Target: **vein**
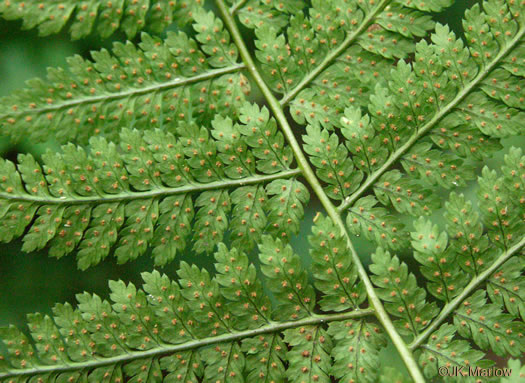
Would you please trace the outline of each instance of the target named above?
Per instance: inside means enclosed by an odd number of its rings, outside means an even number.
[[[81,362],[73,362],[68,364],[40,366],[28,369],[12,370],[0,373],[0,380],[15,377],[36,375],[88,369],[93,369],[104,366],[109,366],[122,363],[128,363],[134,360],[158,357],[175,353],[181,351],[192,350],[206,346],[221,343],[227,343],[242,339],[259,335],[281,332],[287,329],[295,328],[307,325],[320,325],[327,322],[339,321],[371,315],[375,312],[371,309],[362,309],[339,314],[317,315],[301,320],[276,323],[275,322],[259,328],[195,340],[182,344],[172,345],[164,344],[146,351],[131,351],[127,354],[117,356],[108,358],[102,358],[83,363]]]
[[[81,98],[46,106],[41,108],[29,109],[22,109],[18,111],[13,111],[0,116],[0,120],[10,117],[14,117],[27,114],[37,114],[55,111],[80,105],[89,104],[100,102],[104,102],[147,94],[204,81],[226,74],[236,72],[244,68],[244,64],[237,64],[228,67],[209,71],[205,73],[191,77],[185,78],[176,78],[170,81],[156,84],[141,88],[130,88],[123,91],[104,95]]]
[[[387,171],[422,137],[427,134],[430,130],[436,126],[439,121],[449,113],[465,99],[486,77],[500,62],[520,41],[525,35],[525,27],[522,27],[515,36],[504,49],[501,49],[497,56],[465,87],[461,90],[451,102],[440,110],[431,120],[418,130],[407,142],[394,152],[382,166],[370,176],[366,180],[357,191],[344,201],[337,209],[339,213],[343,212],[347,208],[352,205]]]
[[[412,350],[418,348],[432,332],[436,330],[459,305],[482,283],[498,270],[498,268],[511,258],[514,254],[518,253],[525,244],[525,237],[522,240],[511,247],[508,251],[504,252],[500,256],[490,267],[471,280],[469,284],[464,288],[462,292],[451,301],[445,305],[438,316],[408,347]]]
[[[306,87],[335,60],[353,43],[357,40],[357,39],[373,21],[376,17],[391,0],[382,0],[373,11],[370,12],[363,20],[358,28],[348,35],[340,46],[327,55],[323,61],[313,70],[307,75],[303,79],[298,85],[286,94],[283,97],[280,101],[281,108],[282,107],[289,103],[292,99],[296,97],[298,93]]]
[[[63,205],[94,204],[100,203],[123,202],[141,199],[146,199],[174,195],[201,192],[211,190],[222,189],[268,182],[278,179],[294,177],[302,172],[298,169],[292,169],[269,175],[258,175],[236,180],[224,180],[201,184],[194,183],[175,188],[161,187],[149,191],[141,192],[136,192],[130,191],[125,193],[111,194],[100,196],[76,196],[60,197],[36,195],[14,195],[4,192],[0,192],[0,201],[3,200],[14,202],[26,202],[50,205]]]

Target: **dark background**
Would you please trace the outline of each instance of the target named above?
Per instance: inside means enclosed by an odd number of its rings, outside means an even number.
[[[14,324],[20,327],[24,326],[26,313],[38,311],[51,314],[51,307],[57,302],[75,302],[75,294],[87,291],[107,298],[109,290],[107,284],[108,279],[119,279],[141,285],[140,272],[153,270],[151,258],[146,255],[124,265],[117,265],[114,258],[110,257],[97,266],[82,272],[77,269],[75,257],[70,255],[58,260],[47,256],[45,249],[40,252],[29,254],[21,252],[21,241],[0,245],[0,326]],[[111,40],[125,41],[123,35],[113,35],[110,40],[102,41],[96,37],[72,42],[66,32],[45,38],[39,37],[36,30],[21,31],[21,22],[8,22],[0,19],[0,96],[8,95],[12,92],[23,87],[26,80],[35,77],[45,77],[47,67],[66,66],[66,57],[76,54],[88,57],[90,51],[105,48],[111,49]],[[60,146],[53,142],[38,145],[28,141],[13,146],[8,139],[0,138],[0,155],[15,161],[18,153],[31,153],[38,157],[46,150],[60,150]],[[303,240],[310,232],[310,225],[315,214],[321,208],[317,200],[313,198],[306,211],[301,234],[293,240],[294,248],[304,259],[304,264],[308,266],[309,260],[307,241]],[[449,24],[457,33],[461,35],[461,18],[465,9],[475,3],[475,0],[457,0],[455,5],[437,18],[440,22]],[[161,270],[171,277],[175,277],[175,271],[181,259],[191,263],[196,263],[212,271],[213,257],[204,255],[198,256],[188,253]],[[357,249],[366,264],[373,249],[372,245],[362,238],[354,238]],[[402,366],[393,348],[389,347],[382,353],[384,358],[390,359],[389,365]],[[503,154],[510,145],[509,140],[502,142],[506,148],[486,164],[492,167],[500,166]],[[475,183],[471,183],[468,187],[461,191],[470,196],[475,195]],[[512,145],[525,145],[522,136],[520,142],[513,138]],[[413,261],[404,254],[400,254],[408,264]],[[435,218],[439,222],[442,211],[435,212]]]

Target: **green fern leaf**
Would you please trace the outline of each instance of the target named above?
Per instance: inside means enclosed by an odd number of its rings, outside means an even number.
[[[345,381],[353,381],[374,382],[377,378],[377,374],[380,363],[378,351],[386,345],[386,340],[380,329],[375,325],[362,320],[358,321],[335,322],[331,324],[328,331],[335,341],[339,341],[337,347],[333,349],[332,353],[334,360],[334,365],[333,369],[335,378]]]
[[[220,20],[204,11],[197,11],[193,27],[198,30],[196,41],[182,32],[169,34],[165,40],[143,34],[138,48],[131,43],[114,43],[112,54],[105,50],[92,53],[93,63],[76,56],[68,59],[69,69],[49,69],[47,81],[33,79],[27,83],[28,88],[0,100],[0,107],[3,111],[0,118],[4,132],[16,140],[27,136],[38,141],[45,141],[52,137],[63,143],[73,140],[84,145],[92,135],[103,135],[110,139],[117,139],[117,133],[122,126],[144,129],[157,128],[174,132],[179,124],[193,122],[200,123],[211,120],[218,110],[228,115],[236,115],[249,91],[248,79],[239,71],[244,66],[237,62],[237,50],[231,45],[229,35],[224,29]],[[71,129],[62,129],[66,124]],[[203,42],[200,48],[197,41]]]
[[[445,26],[437,25],[431,44],[423,40],[416,45],[415,61],[411,64],[401,60],[391,72],[388,82],[377,84],[368,104],[368,116],[354,107],[347,107],[341,121],[341,131],[347,140],[346,145],[354,155],[354,164],[368,175],[357,189],[343,201],[339,211],[349,209],[349,219],[353,220],[358,200],[368,190],[373,189],[379,202],[386,207],[391,206],[400,213],[419,216],[429,214],[440,206],[440,200],[428,188],[438,186],[445,189],[452,189],[461,186],[474,177],[472,161],[493,152],[499,147],[498,138],[517,134],[519,129],[517,122],[523,113],[519,105],[510,106],[505,98],[492,93],[487,84],[497,84],[497,78],[504,70],[508,87],[519,86],[519,77],[505,69],[505,60],[521,47],[525,29],[519,12],[512,10],[513,4],[503,5],[507,16],[503,20],[493,3],[487,3],[484,14],[478,4],[467,12],[465,22],[468,32],[469,49]],[[485,171],[481,184],[484,197],[493,192],[488,190],[497,179]],[[508,249],[505,229],[489,237]],[[516,215],[507,223],[516,231],[522,220]],[[362,217],[358,220],[361,234],[365,234],[369,224]],[[508,204],[506,200],[499,205],[490,208],[496,215]],[[483,41],[484,58],[478,50],[480,37]],[[513,162],[520,161],[521,154],[513,152]],[[403,171],[391,168],[399,161],[403,167]],[[482,241],[474,246],[478,248],[484,246]]]
[[[156,33],[160,33],[174,21],[184,24],[191,20],[195,12],[199,11],[202,6],[202,1],[183,2],[163,0],[147,1],[118,0],[114,1],[88,0],[79,1],[67,0],[58,2],[48,1],[39,2],[14,0],[8,0],[0,3],[0,15],[4,18],[10,20],[23,19],[23,29],[38,28],[40,35],[45,36],[60,32],[70,20],[70,33],[73,40],[85,37],[94,31],[103,38],[107,38],[117,30],[122,30],[128,38],[132,38],[140,31],[146,28]]]
[[[524,267],[523,262],[525,262],[524,257],[517,257],[510,260],[506,263],[488,280],[487,287],[487,291],[490,297],[491,301],[497,304],[501,307],[505,307],[509,313],[516,317],[520,316],[524,321],[525,311],[525,294],[523,285],[525,281],[519,276]]]
[[[371,310],[355,310],[334,314],[315,313],[313,289],[296,255],[279,241],[266,236],[262,240],[260,259],[268,268],[263,268],[264,280],[275,294],[279,306],[273,308],[252,265],[245,254],[221,244],[215,256],[217,276],[213,277],[205,270],[183,263],[178,271],[179,281],[173,281],[158,272],[143,273],[144,285],[143,290],[121,281],[110,281],[111,303],[89,293],[79,294],[77,309],[68,304],[55,306],[53,318],[37,314],[27,317],[35,346],[31,345],[23,333],[13,327],[2,328],[0,332],[8,348],[8,362],[0,371],[0,382],[33,377],[44,382],[60,379],[93,380],[115,382],[123,379],[146,382],[211,380],[215,382],[243,382],[246,369],[255,381],[285,381],[331,381],[331,347],[348,347],[346,338],[331,334],[336,328],[325,330],[324,324],[338,325],[338,321],[369,315]],[[363,321],[341,322],[347,332],[354,324],[361,329],[352,342],[357,341],[361,335],[370,341],[365,346],[370,355],[360,352],[358,366],[374,366],[373,359],[384,342],[377,327]],[[290,365],[285,373],[284,363]],[[277,278],[278,284],[271,283]]]
[[[463,303],[454,315],[454,322],[459,334],[468,339],[473,339],[476,344],[483,350],[490,350],[499,355],[505,355],[509,354],[513,356],[523,355],[525,344],[522,340],[514,340],[512,334],[524,332],[524,323],[513,321],[514,317],[512,315],[502,314],[500,308],[496,305],[487,304],[486,298],[486,294],[483,290],[479,290],[470,298]]]
[[[443,376],[443,381],[447,382],[460,381],[475,382],[476,378],[468,375],[468,367],[478,367],[485,368],[491,365],[491,363],[481,359],[484,353],[475,350],[471,350],[469,343],[462,340],[454,340],[455,330],[454,326],[447,324],[443,324],[432,336],[428,344],[422,346],[423,351],[420,357],[420,363],[424,369],[425,375],[431,378],[439,377]],[[448,370],[444,373],[438,368],[443,368],[444,365]],[[441,376],[438,372],[441,371]]]
[[[411,233],[413,241],[411,243],[414,250],[415,250],[414,257],[418,262],[422,264],[421,271],[424,277],[431,282],[427,286],[427,290],[437,298],[444,301],[448,302],[460,292],[466,281],[464,273],[458,271],[456,265],[456,254],[451,246],[447,249],[448,238],[445,232],[440,232],[438,227],[430,222],[421,218],[414,223],[415,228],[415,232]]]
[[[295,254],[290,246],[284,246],[280,239],[273,239],[270,237],[264,237],[260,246],[261,254],[260,258],[262,263],[261,270],[263,274],[274,282],[269,287],[274,295],[279,305],[279,309],[276,313],[279,319],[297,320],[312,314],[316,302],[314,292],[308,282],[308,277],[306,272],[302,267],[299,256]]]
[[[447,209],[445,216],[447,220],[447,231],[452,240],[450,245],[458,255],[459,264],[463,270],[470,274],[478,274],[493,262],[494,253],[489,251],[489,243],[488,236],[483,231],[483,225],[481,224],[479,214],[474,210],[471,202],[467,200],[463,194],[459,195],[455,193],[451,193],[449,200],[445,205]]]
[[[328,196],[334,199],[343,200],[356,190],[362,180],[363,176],[361,172],[355,170],[352,162],[348,156],[348,152],[344,146],[339,144],[338,137],[334,134],[330,135],[326,130],[321,131],[319,126],[310,125],[307,129],[307,133],[304,137],[305,144],[304,149],[306,153],[310,155],[310,159],[317,169],[317,174],[320,179],[331,186],[325,188]]]
[[[238,253],[234,248],[230,251],[221,243],[218,252],[214,255],[218,263],[215,266],[218,273],[216,277],[218,282],[222,288],[221,292],[224,297],[230,301],[230,308],[235,317],[238,324],[241,328],[246,324],[253,322],[262,324],[270,322],[269,311],[271,304],[268,296],[264,294],[261,283],[257,278],[257,272],[253,264],[250,264],[247,256],[242,253]]]
[[[291,348],[287,354],[289,365],[287,372],[288,382],[299,383],[306,381],[317,381],[325,383],[330,382],[330,377],[327,371],[330,367],[331,361],[330,354],[332,346],[331,342],[331,338],[327,336],[326,331],[319,327],[311,327],[310,326],[297,329],[291,329],[286,331],[284,335],[284,340],[288,343]]]
[[[286,359],[286,345],[279,334],[272,334],[268,335],[262,335],[252,338],[248,338],[242,341],[242,349],[246,356],[246,368],[248,372],[245,378],[249,381],[268,383],[272,382],[281,383],[285,382],[285,367],[283,363]]]
[[[86,268],[99,262],[113,251],[120,263],[133,259],[152,248],[156,264],[163,265],[170,261],[192,241],[196,252],[211,252],[229,230],[233,243],[249,248],[259,240],[261,229],[276,233],[286,241],[291,233],[296,233],[303,215],[302,205],[308,201],[308,191],[295,177],[299,172],[289,168],[290,160],[285,157],[288,149],[284,148],[274,154],[280,165],[268,166],[265,149],[283,140],[279,135],[261,142],[253,152],[246,148],[265,131],[244,129],[246,136],[229,120],[218,118],[213,122],[218,140],[209,137],[208,131],[191,126],[185,129],[180,139],[160,131],[140,132],[127,130],[122,131],[120,148],[102,138],[91,138],[89,152],[71,145],[64,146],[62,154],[45,154],[42,166],[29,155],[21,155],[18,171],[10,161],[2,161],[2,174],[10,174],[3,178],[1,195],[2,211],[0,238],[5,242],[24,235],[23,251],[32,251],[50,245],[50,255],[60,257],[78,249],[79,268]],[[223,164],[220,152],[226,145],[230,145],[239,155],[230,154]],[[229,172],[228,160],[236,161],[235,172]],[[238,131],[225,142],[227,134],[224,129]],[[256,167],[269,174],[256,173]],[[228,189],[239,187],[230,195]],[[260,158],[262,166],[257,165]]]
[[[313,234],[309,239],[311,246],[312,272],[316,280],[316,288],[325,294],[318,304],[324,311],[342,311],[346,310],[350,307],[358,307],[365,300],[366,296],[365,290],[361,280],[359,281],[356,269],[347,255],[350,251],[343,235],[330,219],[320,216],[312,230]]]
[[[120,2],[111,8],[122,12],[113,26],[133,35],[156,19],[160,28],[179,12],[187,12],[193,26],[162,39],[143,34],[141,45],[115,43],[113,52],[94,52],[92,62],[71,58],[70,71],[50,70],[47,82],[33,79],[28,88],[0,101],[2,128],[15,139],[25,137],[45,141],[53,134],[65,144],[58,153],[47,152],[41,161],[21,153],[16,163],[0,160],[0,241],[22,238],[25,252],[45,249],[54,257],[76,253],[80,268],[86,268],[113,254],[120,264],[150,252],[157,265],[165,265],[191,246],[193,253],[214,253],[215,272],[181,261],[175,281],[158,272],[144,273],[142,290],[122,281],[111,281],[109,300],[87,293],[77,295],[78,306],[56,305],[52,315],[28,315],[29,332],[10,327],[0,330],[7,352],[0,357],[0,382],[283,382],[384,382],[391,371],[382,355],[395,347],[413,381],[476,381],[479,369],[494,368],[493,353],[502,358],[519,357],[525,352],[524,334],[525,157],[521,148],[506,149],[501,170],[487,166],[486,160],[522,133],[525,25],[523,1],[486,0],[465,13],[464,37],[457,38],[448,25],[434,24],[429,13],[443,11],[453,1],[369,0],[291,1],[215,0],[218,14],[174,1],[175,13],[148,2]],[[325,211],[316,213],[306,248],[292,248],[312,192]],[[263,106],[246,102],[251,83],[259,88]],[[30,19],[47,32],[65,25]],[[370,266],[363,264],[363,248],[374,247]],[[15,18],[34,18],[32,4]],[[254,57],[243,40],[254,35]],[[83,9],[64,5],[71,18]],[[404,371],[390,377],[402,383]],[[258,248],[257,264],[249,260]],[[240,31],[235,18],[249,30]]]
[[[388,383],[392,382],[399,383],[408,383],[411,381],[397,369],[394,367],[387,367],[382,370],[382,374],[379,378],[379,383]]]
[[[261,43],[263,34],[268,39],[267,48],[258,45],[261,62],[266,64],[268,57],[273,57],[272,63],[276,63],[280,66],[268,71],[271,76],[267,77],[270,85],[278,92],[284,94],[281,104],[289,104],[291,114],[298,123],[318,123],[325,128],[341,127],[339,118],[344,109],[356,103],[362,105],[374,88],[374,84],[392,67],[394,58],[404,58],[414,50],[409,38],[421,36],[434,27],[430,18],[418,10],[410,9],[398,2],[381,1],[361,2],[357,1],[341,2],[328,2],[314,1],[309,11],[310,20],[298,20],[295,29],[293,20],[287,32],[292,50],[287,54],[271,52],[272,33],[276,34],[277,30],[257,31]],[[308,47],[302,47],[297,41],[308,41]],[[280,57],[281,62],[274,61]]]
[[[396,256],[393,257],[388,253],[379,248],[372,256],[373,264],[369,267],[373,274],[372,280],[379,288],[378,294],[386,302],[385,307],[391,315],[401,318],[395,323],[399,331],[408,334],[419,333],[421,329],[425,328],[438,312],[438,309],[434,302],[430,303],[426,302],[426,295],[425,290],[417,286],[417,282],[414,274],[408,272],[407,265],[400,262]]]
[[[366,196],[357,201],[349,211],[347,218],[347,226],[350,232],[357,236],[363,234],[369,240],[384,244],[384,246],[394,249],[399,249],[405,247],[407,242],[406,237],[407,233],[404,229],[404,224],[397,217],[390,215],[386,209],[376,206],[379,202],[372,196]]]
[[[518,381],[524,377],[525,377],[525,369],[521,364],[519,360],[515,360],[511,359],[508,364],[508,370],[510,370],[508,375],[509,377],[502,378],[501,382],[504,383],[513,383],[520,382]]]

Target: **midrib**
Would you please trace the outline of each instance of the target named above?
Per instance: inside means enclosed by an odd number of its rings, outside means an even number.
[[[38,114],[60,110],[86,104],[109,101],[147,94],[169,89],[207,80],[222,75],[238,71],[244,67],[244,63],[231,66],[207,72],[193,77],[185,78],[176,78],[170,81],[156,84],[141,88],[130,88],[125,91],[96,96],[81,98],[46,106],[41,108],[29,109],[24,108],[19,110],[10,112],[0,116],[0,120],[7,118],[30,114]]]
[[[0,199],[16,202],[29,202],[38,203],[44,205],[72,205],[98,203],[124,202],[128,201],[166,196],[201,192],[209,190],[238,187],[239,186],[250,185],[272,181],[277,179],[288,178],[301,174],[300,169],[293,169],[269,175],[254,176],[236,180],[217,181],[204,184],[192,184],[186,185],[176,188],[157,188],[153,190],[144,192],[135,192],[131,191],[127,193],[109,194],[101,196],[85,197],[81,196],[75,197],[64,197],[42,196],[24,195],[14,195],[4,192],[0,192]]]
[[[298,85],[286,94],[283,97],[279,102],[282,108],[283,107],[288,104],[291,100],[297,96],[297,94],[306,87],[335,60],[359,37],[374,20],[376,17],[391,0],[381,0],[377,7],[367,15],[365,17],[359,27],[347,36],[340,46],[327,55],[323,61],[301,81]]]
[[[254,329],[225,334],[214,337],[204,338],[177,345],[172,345],[164,344],[145,351],[131,351],[125,354],[108,358],[101,358],[83,363],[81,362],[71,362],[67,364],[39,366],[34,368],[27,369],[11,370],[5,373],[0,373],[0,380],[15,377],[34,375],[39,375],[47,373],[61,373],[69,371],[84,370],[91,370],[100,367],[128,363],[134,360],[157,357],[168,355],[181,351],[191,350],[214,344],[231,342],[242,339],[259,335],[280,332],[289,329],[310,325],[319,325],[336,321],[340,321],[372,315],[375,310],[369,309],[357,310],[344,313],[323,315],[315,315],[301,320],[277,323],[274,323]]]

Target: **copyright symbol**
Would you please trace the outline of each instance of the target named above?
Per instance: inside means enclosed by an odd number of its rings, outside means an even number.
[[[440,366],[442,367],[439,367],[438,372],[440,376],[447,376],[449,375],[449,371],[448,367],[444,366]]]

